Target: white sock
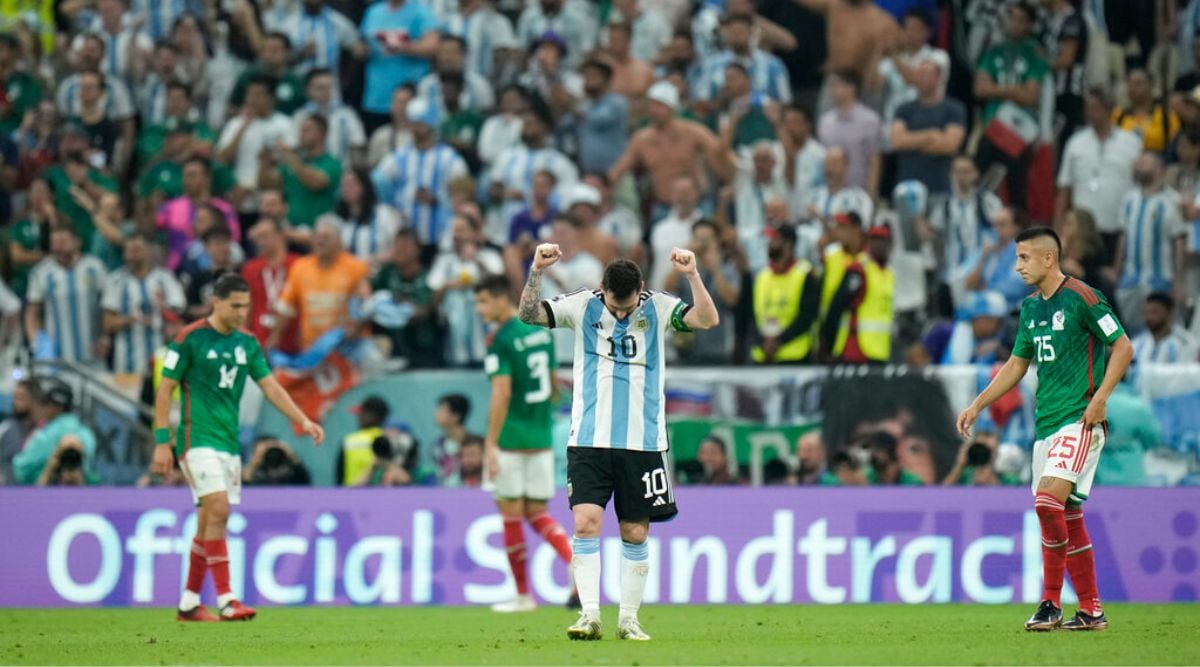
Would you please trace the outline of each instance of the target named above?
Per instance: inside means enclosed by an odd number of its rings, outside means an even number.
[[[583,613],[598,617],[600,600],[600,575],[601,571],[600,542],[599,538],[590,538],[574,537],[572,546],[573,552],[571,564],[572,577],[579,595]]]
[[[201,604],[201,599],[199,593],[184,589],[179,605],[179,609],[182,611],[191,611]]]
[[[622,541],[622,552],[621,593],[619,616],[619,624],[636,619],[642,600],[649,567],[647,543],[635,544]]]
[[[230,602],[236,599],[235,595],[231,593],[229,593],[218,596],[218,609],[223,608]]]

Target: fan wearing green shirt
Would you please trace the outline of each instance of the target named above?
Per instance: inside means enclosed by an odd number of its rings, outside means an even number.
[[[288,67],[292,51],[291,40],[285,33],[271,32],[264,36],[259,56],[259,65],[247,68],[238,78],[230,97],[230,106],[239,109],[245,101],[246,92],[250,83],[265,75],[274,81],[274,89],[276,109],[289,117],[305,103],[303,79]]]
[[[337,188],[341,180],[343,166],[340,161],[328,154],[326,140],[329,122],[321,114],[310,114],[304,118],[299,129],[299,148],[293,151],[281,141],[277,142],[274,150],[265,153],[260,162],[259,188],[280,188],[289,204],[292,224],[312,229],[318,217],[333,210],[336,203]]]
[[[164,202],[184,194],[183,178],[184,164],[194,155],[194,144],[197,139],[192,125],[185,123],[176,123],[166,130],[160,153],[161,159],[148,167],[139,178],[137,184],[137,214],[140,219],[150,219]],[[221,163],[209,161],[212,184],[212,195],[223,198],[236,184],[229,168]]]
[[[15,36],[8,33],[0,33],[0,135],[9,136],[20,126],[26,113],[35,108],[42,97],[42,90],[36,79],[28,74],[17,70],[16,66],[20,48]]]
[[[165,116],[160,122],[143,126],[138,136],[137,147],[137,157],[142,164],[150,164],[166,147],[167,135],[183,126],[197,144],[206,144],[205,150],[210,150],[215,145],[217,137],[215,133],[200,117],[190,88],[182,82],[173,81],[166,84],[164,111]]]

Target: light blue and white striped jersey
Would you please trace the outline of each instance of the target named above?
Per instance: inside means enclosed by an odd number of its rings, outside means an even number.
[[[466,163],[454,149],[440,142],[425,151],[413,145],[402,147],[380,162],[371,175],[380,201],[390,204],[401,212],[416,231],[422,245],[436,245],[442,242],[452,214],[447,186],[449,182],[468,173]],[[422,188],[430,192],[437,198],[434,203],[417,202],[417,191]]]
[[[103,102],[105,117],[114,121],[127,119],[135,115],[135,110],[130,93],[124,83],[114,77],[105,77],[105,98]],[[56,92],[56,104],[60,113],[66,117],[77,117],[81,114],[82,103],[79,96],[79,74],[72,74],[61,82]]]
[[[131,11],[135,14],[140,14],[146,16],[145,29],[154,42],[168,38],[175,21],[188,12],[199,20],[204,17],[204,6],[202,0],[131,0]]]
[[[164,120],[166,114],[165,109],[167,94],[167,82],[163,81],[157,73],[152,72],[147,76],[145,81],[139,85],[136,91],[138,108],[141,122],[146,125],[152,125],[160,123]]]
[[[690,307],[677,297],[663,292],[642,292],[638,307],[625,321],[617,320],[605,306],[601,291],[580,290],[544,301],[553,328],[568,328],[576,330],[573,369],[572,424],[568,446],[626,449],[640,451],[665,451],[669,448],[666,431],[664,388],[665,339],[669,330],[686,331],[683,320]]]
[[[113,337],[113,373],[143,373],[150,370],[155,351],[164,346],[163,331],[164,323],[162,305],[175,312],[182,312],[187,304],[182,286],[172,273],[160,268],[155,268],[139,279],[126,268],[121,268],[109,277],[104,288],[101,304],[102,310],[125,316],[141,316],[150,318],[150,324],[133,324],[115,333]]]
[[[756,48],[748,60],[739,57],[730,50],[721,51],[705,59],[703,63],[703,73],[699,87],[694,92],[698,99],[711,100],[717,98],[724,85],[725,68],[731,63],[738,62],[746,67],[750,77],[752,92],[765,95],[773,100],[786,104],[791,102],[792,96],[788,71],[779,58]]]
[[[315,68],[328,68],[336,79],[338,75],[341,51],[359,40],[359,30],[349,19],[339,12],[326,6],[315,15],[311,16],[299,8],[281,15],[265,14],[264,19],[271,17],[268,28],[288,35],[294,52],[299,53],[311,42],[314,46],[314,56],[299,59],[296,66],[298,72],[304,73]]]
[[[1132,342],[1135,354],[1134,358],[1138,364],[1148,363],[1167,364],[1197,361],[1197,343],[1188,333],[1185,329],[1177,325],[1172,325],[1172,330],[1163,340],[1156,340],[1154,336],[1149,330],[1145,330],[1133,338]]]
[[[71,45],[73,50],[80,48],[85,40],[85,33],[89,33],[98,37],[105,45],[105,52],[100,64],[100,71],[108,78],[118,78],[127,83],[133,80],[133,64],[130,60],[130,46],[148,52],[153,50],[155,43],[145,31],[133,29],[134,15],[127,11],[122,18],[122,28],[115,36],[104,29],[102,19],[97,14],[89,24],[85,32],[76,36]]]
[[[467,48],[467,71],[486,77],[491,77],[493,73],[494,53],[495,49],[519,49],[512,23],[505,17],[489,6],[485,6],[466,16],[455,12],[445,20],[444,31],[465,41]]]
[[[874,212],[874,204],[869,194],[863,189],[853,186],[847,186],[831,194],[828,185],[822,185],[814,190],[810,204],[816,212],[816,216],[821,220],[827,221],[837,214],[853,211],[859,214],[865,229],[871,225]]]
[[[800,219],[808,217],[806,207],[813,197],[816,190],[825,184],[824,165],[827,150],[813,137],[809,137],[802,149],[795,154],[793,167],[794,175],[792,186],[791,206],[793,218]]]
[[[976,193],[967,198],[949,197],[940,205],[934,206],[930,218],[931,226],[942,233],[944,240],[944,270],[947,277],[973,257],[985,246],[996,241],[997,235],[991,222],[1004,205],[995,194],[988,192]]]
[[[52,256],[44,259],[34,266],[30,274],[27,295],[28,303],[42,305],[42,325],[56,345],[59,356],[66,361],[89,363],[93,360],[93,345],[100,335],[100,302],[106,279],[106,271],[99,260],[89,255],[83,255],[69,268],[63,266]]]
[[[532,149],[524,144],[518,144],[502,152],[493,163],[488,183],[500,182],[506,190],[515,190],[523,193],[526,198],[522,201],[506,200],[501,209],[502,220],[509,221],[530,204],[534,175],[539,171],[548,171],[554,174],[557,182],[556,192],[564,192],[578,180],[578,171],[576,165],[562,153],[552,148]],[[557,199],[552,199],[552,203],[557,204]]]
[[[494,94],[491,86],[485,76],[469,70],[464,73],[464,85],[459,97],[459,103],[462,109],[483,112],[489,111],[494,105]],[[416,92],[418,96],[425,99],[435,106],[443,117],[446,113],[439,75],[435,72],[427,75],[419,81]]]
[[[328,123],[327,142],[326,150],[344,164],[350,164],[350,152],[352,148],[365,148],[367,143],[364,127],[357,113],[353,108],[340,103],[335,103],[323,108],[312,102],[308,102],[293,114],[294,126],[299,128],[303,120],[314,113],[318,113],[324,117]]]
[[[1137,188],[1126,194],[1121,205],[1121,221],[1124,234],[1124,261],[1121,271],[1120,287],[1146,286],[1155,289],[1171,289],[1174,274],[1173,249],[1174,241],[1188,232],[1182,221],[1177,192],[1168,188],[1148,194]]]
[[[403,220],[398,211],[388,204],[379,203],[375,207],[368,220],[347,220],[343,227],[342,241],[345,249],[374,268],[377,264],[381,254],[390,254],[396,235],[404,225]]]

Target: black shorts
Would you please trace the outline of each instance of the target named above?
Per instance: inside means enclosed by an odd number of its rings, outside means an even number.
[[[652,522],[670,521],[678,513],[665,452],[650,452],[616,449],[568,446],[567,482],[568,500],[572,508],[579,504],[594,504],[605,508],[610,498],[615,498],[614,506],[618,521],[640,521],[646,519]]]

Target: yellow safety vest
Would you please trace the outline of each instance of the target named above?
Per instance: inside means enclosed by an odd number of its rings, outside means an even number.
[[[343,441],[343,485],[348,486],[355,484],[374,463],[375,456],[372,447],[375,440],[384,434],[383,430],[377,426],[357,431],[346,436]]]
[[[887,362],[890,358],[893,321],[893,301],[895,286],[895,276],[893,268],[880,266],[874,259],[866,258],[861,263],[864,269],[867,290],[857,310],[856,332],[858,345],[864,356],[871,361]],[[845,349],[850,330],[851,312],[844,312],[841,317],[838,333],[833,352],[839,358]]]
[[[866,252],[861,252],[855,255],[851,255],[842,249],[824,255],[824,269],[820,307],[821,315],[827,313],[833,298],[841,284],[847,268],[857,262],[865,262],[867,258]]]
[[[778,274],[768,268],[761,270],[754,282],[753,303],[756,323],[760,331],[766,332],[770,335],[776,335],[789,327],[799,314],[805,280],[811,270],[811,265],[806,261],[796,261],[786,273]],[[812,332],[808,331],[790,341],[776,350],[775,361],[799,361],[808,357],[812,343]],[[761,346],[755,346],[751,352],[753,361],[760,363],[766,360]]]

